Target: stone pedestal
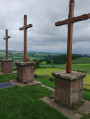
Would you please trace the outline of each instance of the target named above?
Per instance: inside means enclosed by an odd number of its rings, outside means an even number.
[[[18,81],[24,83],[28,82],[27,83],[34,81],[34,65],[37,63],[33,62],[17,62],[15,63],[17,67],[17,73]]]
[[[61,104],[66,106],[70,108],[71,107],[73,103],[77,103],[81,101],[82,101],[82,97],[83,83],[83,79],[86,75],[86,74],[78,72],[72,71],[72,73],[66,73],[66,71],[59,71],[61,72],[52,73],[52,74],[55,78],[55,101],[59,102]]]
[[[8,59],[2,59],[1,61],[0,59],[1,65],[1,71],[4,73],[12,73],[13,71],[13,60],[8,60],[10,59],[6,60]]]

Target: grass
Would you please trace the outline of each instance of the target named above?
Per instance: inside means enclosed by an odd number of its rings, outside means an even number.
[[[90,114],[86,115],[85,115],[80,119],[90,119]]]
[[[85,91],[84,89],[83,94],[83,99],[90,101],[90,91]]]
[[[37,78],[34,79],[37,80],[41,82],[43,82],[41,83],[49,87],[54,88],[56,87],[53,85],[55,85],[54,81],[48,81],[50,80],[46,77],[47,78],[43,77],[39,78],[41,77]]]
[[[12,79],[16,79],[17,77],[17,75],[15,74],[1,74],[0,77],[0,83],[7,82]]]
[[[78,71],[88,73],[90,73],[90,64],[72,64],[72,70],[74,71]],[[64,64],[51,64],[49,65],[40,65],[41,68],[58,68],[66,70],[64,69],[66,69],[66,65]]]
[[[90,74],[87,74],[83,81],[84,84],[90,85]],[[84,89],[89,89],[90,91],[90,86],[88,86],[84,85]]]
[[[79,64],[90,64],[90,58],[86,58],[82,57],[80,58],[78,58],[74,60],[72,60],[72,63]]]
[[[60,119],[58,118],[65,119],[69,119],[63,115],[59,112],[52,108],[47,104],[39,99],[46,96],[50,96],[52,93],[52,92],[47,90],[46,88],[42,87],[41,87],[38,85],[34,86],[32,86],[20,87],[16,86],[11,88],[5,89],[0,90],[0,119],[17,119],[15,118],[20,119]]]
[[[55,84],[54,81],[49,81],[48,77],[39,77],[34,79],[37,80],[41,82],[43,82],[41,83],[52,88],[55,88]]]
[[[59,71],[63,69],[57,68],[38,68],[40,69],[36,69],[35,74],[42,75],[51,75],[52,72]]]
[[[36,70],[35,73],[35,74],[40,75],[49,75],[50,76],[52,72],[59,71],[63,69],[57,68],[40,68]],[[17,78],[17,74],[4,74],[0,75],[0,83],[7,82],[12,79],[16,79]],[[90,74],[89,75],[88,73],[84,79],[84,84],[86,84],[90,85]],[[48,83],[48,78],[46,77],[47,78],[43,78],[43,83],[44,81],[47,85],[49,85],[47,84],[52,85],[53,81],[51,84],[50,80]],[[90,91],[90,86],[86,86],[84,85],[85,90],[86,89],[89,89]],[[38,80],[39,80],[39,79],[38,78]],[[41,79],[40,80],[41,82]]]
[[[16,79],[17,77],[17,75],[15,74],[3,74],[1,75],[0,76],[0,83],[7,82],[12,79]],[[55,85],[54,81],[49,81],[49,78],[44,76],[45,77],[40,77],[35,79],[39,81],[40,81],[45,85],[50,86],[48,87],[54,88],[55,86],[53,85]],[[84,98],[84,100],[86,96],[87,97],[89,98],[90,97],[89,93],[90,95],[90,91],[88,94],[86,92],[88,91],[84,91],[84,96],[85,94]],[[88,76],[87,74],[87,79],[85,80],[84,78],[84,81],[87,81],[85,83],[89,84],[88,83],[88,78],[90,77],[90,73]],[[89,87],[84,86],[85,89],[90,89],[90,85]],[[41,70],[41,69],[40,68],[40,70]]]
[[[88,73],[90,73],[90,64],[73,64],[72,67],[73,72],[74,71],[78,71]],[[62,69],[65,69],[66,67],[66,65],[60,65],[61,70]]]
[[[35,79],[37,80],[43,83],[43,84],[52,88],[55,88],[55,84],[54,81],[49,81],[49,79],[47,78],[39,78],[41,77]],[[85,91],[84,89],[83,94],[83,99],[90,101],[90,91]]]
[[[40,69],[36,69],[35,74],[42,76],[43,75],[49,75],[50,76],[52,72],[59,71],[63,69],[57,68],[38,68]],[[83,81],[84,81],[84,84],[86,84],[90,85],[90,74],[87,74]],[[90,86],[86,86],[84,85],[85,90],[86,89],[89,89],[90,91]],[[44,80],[46,84],[48,79],[46,77]],[[47,82],[50,83],[52,82]],[[51,85],[52,85],[52,84],[51,83]]]
[[[33,86],[19,87],[17,86],[10,88],[0,90],[0,119],[19,119],[23,118],[24,119],[52,119],[50,118],[55,119],[59,118],[64,119],[69,119],[54,109],[49,106],[49,105],[39,99],[46,96],[48,96],[50,97],[53,93],[45,88],[38,85],[37,86]],[[36,78],[36,80],[40,81],[45,85],[50,86],[48,87],[54,88],[54,84],[55,85],[54,81],[49,81],[48,77],[46,76],[39,76],[41,77]],[[47,68],[47,71],[46,68],[42,68],[44,69],[37,69],[35,73],[39,73],[39,75],[43,75],[43,71],[45,75],[45,72],[48,76],[49,75],[56,70],[57,71],[61,69],[57,68]],[[11,79],[13,79],[17,78],[17,75],[15,74],[2,74],[4,75],[0,75],[0,83],[8,81]],[[85,91],[84,89],[83,94],[83,99],[86,100],[90,101],[90,91]],[[90,115],[85,115],[80,119],[89,119]],[[90,76],[90,74],[87,75],[86,83],[88,83],[88,80]]]

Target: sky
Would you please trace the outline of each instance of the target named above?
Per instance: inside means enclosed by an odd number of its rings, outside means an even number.
[[[69,8],[68,9],[69,4],[69,0],[0,0],[0,50],[5,50],[5,40],[3,40],[3,37],[5,37],[5,29],[8,29],[9,34],[11,37],[11,39],[9,39],[9,50],[12,50],[23,51],[24,41],[24,31],[19,31],[19,28],[23,26],[24,22],[24,15],[27,14],[28,24],[33,24],[33,27],[29,29],[28,28],[27,37],[27,42],[28,40],[27,47],[28,51],[43,52],[62,53],[66,53],[67,51],[67,25],[62,26],[58,27],[55,26],[55,22],[60,21],[61,21],[68,18],[68,14]],[[88,20],[80,22],[74,24],[73,37],[73,53],[84,54],[90,54],[90,19],[88,19]],[[90,0],[75,0],[75,6],[74,15],[77,16],[84,14],[90,13]]]

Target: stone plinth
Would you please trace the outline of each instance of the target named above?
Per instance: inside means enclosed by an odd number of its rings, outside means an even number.
[[[17,62],[15,63],[17,67],[17,73],[18,81],[23,83],[28,82],[28,83],[34,81],[34,65],[37,63],[33,62]]]
[[[53,73],[52,74],[55,78],[55,101],[59,102],[61,104],[66,106],[70,108],[71,107],[73,103],[77,103],[81,101],[82,101],[82,97],[83,83],[83,79],[86,75],[86,74],[78,72],[72,71],[72,73],[66,73],[66,71],[62,71]]]
[[[1,61],[0,59],[1,65],[1,71],[4,73],[12,73],[13,71],[13,60],[8,60],[10,59],[6,60],[8,59],[2,59]]]

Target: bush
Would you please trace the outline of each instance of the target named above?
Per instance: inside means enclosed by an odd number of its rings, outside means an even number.
[[[66,64],[67,55],[57,55],[59,56],[55,56],[53,59],[54,64]],[[74,54],[72,55],[72,59],[76,59],[82,57],[82,55],[78,55]]]
[[[49,77],[49,81],[55,81],[55,78],[51,76]]]
[[[36,74],[34,74],[34,78],[38,78],[38,75]]]

